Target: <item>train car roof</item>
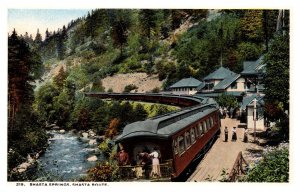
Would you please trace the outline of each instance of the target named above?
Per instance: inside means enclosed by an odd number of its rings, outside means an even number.
[[[120,142],[130,139],[138,137],[149,137],[165,139],[169,137],[179,131],[183,128],[193,123],[212,112],[218,110],[217,106],[213,102],[209,102],[209,104],[193,106],[194,107],[185,108],[179,111],[169,113],[142,121],[135,122],[127,125],[124,128],[122,134],[117,137],[115,141]]]

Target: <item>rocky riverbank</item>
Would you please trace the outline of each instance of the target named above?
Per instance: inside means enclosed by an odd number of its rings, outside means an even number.
[[[16,181],[27,180],[27,181],[34,180],[34,177],[32,177],[39,168],[41,163],[39,159],[43,155],[42,162],[48,161],[47,157],[44,157],[45,155],[48,156],[48,154],[42,155],[45,153],[57,153],[56,149],[52,149],[54,143],[57,143],[55,146],[59,147],[58,143],[61,142],[65,139],[71,141],[70,145],[74,145],[78,147],[78,151],[74,150],[79,154],[83,154],[85,155],[80,155],[80,159],[82,159],[82,162],[88,164],[101,160],[101,152],[98,147],[99,143],[104,140],[104,136],[97,135],[93,130],[83,131],[78,131],[74,129],[72,130],[66,130],[54,124],[51,124],[46,127],[49,138],[48,139],[48,145],[43,147],[43,150],[34,153],[28,154],[26,159],[24,159],[24,162],[20,164],[11,170],[9,174],[9,177]],[[55,157],[51,157],[49,161],[53,161],[55,165],[55,163],[63,161],[72,163],[72,160],[65,160],[58,155]],[[62,145],[60,150],[66,154],[68,154],[69,148],[68,150],[68,144],[65,149]],[[9,149],[9,153],[13,153],[13,149]],[[72,144],[72,142],[76,142],[79,144]],[[54,161],[52,158],[57,158]]]

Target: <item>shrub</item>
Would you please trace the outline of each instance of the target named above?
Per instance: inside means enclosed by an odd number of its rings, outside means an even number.
[[[103,163],[98,163],[95,167],[88,170],[88,175],[87,180],[90,181],[103,181],[107,182],[112,181],[116,181],[119,179],[118,168],[116,164],[107,162],[101,162]]]
[[[123,93],[128,93],[132,91],[133,90],[138,89],[138,87],[136,85],[132,84],[128,85],[126,85],[124,89]]]
[[[288,182],[289,178],[289,153],[288,148],[282,148],[280,149],[276,149],[268,153],[263,155],[263,159],[252,169],[250,170],[245,178],[245,181],[254,182]]]

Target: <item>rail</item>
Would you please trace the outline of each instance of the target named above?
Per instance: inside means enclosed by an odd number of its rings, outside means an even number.
[[[165,180],[169,180],[171,179],[171,175],[173,172],[172,160],[168,160],[164,163],[160,164],[160,168],[161,176],[159,177],[155,176],[151,176],[152,165],[147,166],[143,168],[143,166],[142,165],[130,166],[119,166],[119,173],[120,177],[123,181],[138,180],[147,180],[154,181]]]
[[[248,165],[248,164],[245,160],[242,155],[242,151],[241,153],[240,151],[237,157],[233,167],[230,173],[229,172],[228,180],[231,182],[233,182],[237,180],[239,176],[243,175],[241,174],[246,174],[246,168]]]

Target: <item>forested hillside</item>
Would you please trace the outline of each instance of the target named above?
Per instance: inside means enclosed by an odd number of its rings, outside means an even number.
[[[241,71],[243,60],[255,60],[262,54],[267,52],[269,44],[275,33],[278,14],[278,10],[188,10],[144,9],[140,10],[118,9],[96,9],[89,12],[86,16],[71,21],[66,25],[55,31],[38,31],[35,38],[28,34],[20,35],[15,31],[8,37],[9,59],[8,68],[9,78],[9,148],[11,152],[9,156],[9,170],[22,161],[26,154],[40,149],[39,143],[45,144],[45,133],[39,128],[54,123],[63,128],[82,130],[94,129],[99,134],[108,134],[111,138],[118,133],[126,124],[177,109],[160,105],[145,105],[126,102],[104,102],[100,100],[84,97],[83,92],[88,91],[121,91],[120,87],[116,88],[112,86],[118,83],[118,78],[112,78],[113,75],[142,73],[147,75],[147,79],[156,78],[154,86],[147,90],[142,84],[132,83],[125,85],[123,92],[140,90],[144,92],[156,92],[167,89],[173,83],[179,80],[190,76],[201,80],[206,75],[222,65],[237,73]],[[109,131],[110,124],[116,124],[113,131]],[[41,33],[46,33],[43,40]]]

